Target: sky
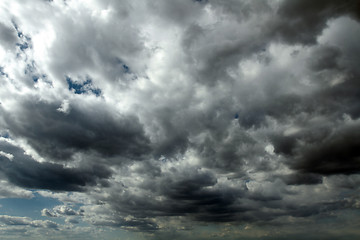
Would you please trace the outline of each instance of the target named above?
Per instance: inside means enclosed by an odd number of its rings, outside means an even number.
[[[152,1],[131,0],[14,0],[0,2],[0,239],[24,239],[187,240],[217,239],[228,240],[318,239],[347,240],[360,239],[360,2],[356,0],[161,0]]]

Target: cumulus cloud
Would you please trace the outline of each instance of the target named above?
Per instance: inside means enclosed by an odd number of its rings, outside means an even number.
[[[60,200],[63,205],[42,208],[42,216],[54,219],[61,217],[70,226],[83,221],[97,227],[138,231],[156,239],[191,238],[185,231],[197,232],[196,239],[215,237],[233,239],[237,236],[278,238],[280,234],[271,231],[272,226],[279,226],[279,231],[289,239],[299,234],[296,224],[306,229],[315,224],[325,231],[325,222],[340,224],[357,218],[360,163],[359,122],[359,67],[360,12],[358,1],[310,1],[186,0],[146,2],[138,1],[36,1],[29,3],[15,1],[0,3],[0,137],[0,197],[31,198],[33,189],[43,197]],[[9,226],[11,222],[33,226],[30,219],[3,215],[1,222]],[[200,233],[204,223],[216,231],[211,235]],[[344,236],[353,231],[357,226],[351,225],[344,230]],[[317,238],[316,228],[311,230],[309,237]],[[235,228],[239,226],[246,226],[240,234]]]
[[[56,223],[48,220],[44,221],[40,220],[33,220],[29,218],[25,217],[17,217],[5,215],[0,215],[0,221],[5,224],[8,225],[12,225],[29,226],[34,227],[51,228],[55,229],[59,226]]]
[[[82,212],[81,210],[77,211],[65,205],[55,206],[52,210],[50,210],[46,208],[41,211],[42,216],[54,217],[65,216],[73,216],[82,215],[83,210]]]

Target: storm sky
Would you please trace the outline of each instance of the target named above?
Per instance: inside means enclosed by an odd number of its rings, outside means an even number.
[[[234,239],[322,239],[350,240],[360,238],[360,2],[356,0],[160,0],[153,1],[131,0],[27,0],[0,1],[0,239],[152,239],[157,240]]]

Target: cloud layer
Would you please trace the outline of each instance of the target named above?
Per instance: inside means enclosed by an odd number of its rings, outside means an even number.
[[[333,239],[350,239],[360,235],[356,221],[359,217],[360,147],[359,63],[360,7],[358,1],[252,1],[184,0],[147,2],[141,1],[35,1],[26,3],[15,1],[0,3],[0,182],[0,198],[32,198],[34,190],[42,196],[59,200],[63,205],[42,209],[42,217],[50,220],[33,220],[26,216],[0,216],[4,228],[11,225],[51,228],[74,236],[86,228],[76,227],[79,223],[88,224],[89,229],[125,229],[157,239],[192,239],[234,239],[240,236],[251,239],[291,237],[295,239],[306,228],[309,239],[319,239],[317,228],[321,230],[321,237],[340,236]],[[339,226],[337,231],[329,230],[328,225]],[[63,219],[63,226],[52,219]],[[37,232],[25,230],[34,237]],[[279,232],[272,231],[275,225]]]

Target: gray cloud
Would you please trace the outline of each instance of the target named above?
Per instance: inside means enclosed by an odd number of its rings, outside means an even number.
[[[67,114],[57,111],[58,105],[41,102],[34,103],[30,98],[27,102],[24,101],[18,112],[8,113],[2,109],[4,120],[14,136],[19,136],[26,137],[29,141],[30,145],[41,154],[56,160],[67,160],[73,155],[75,151],[86,151],[93,150],[102,155],[109,156],[120,155],[124,157],[129,156],[129,157],[138,158],[144,154],[149,152],[149,142],[142,129],[142,127],[135,116],[122,116],[116,117],[100,103],[94,102],[89,108],[83,109],[75,103],[71,105],[71,111]],[[44,122],[38,119],[42,119],[46,122]]]
[[[34,5],[15,2],[1,4],[1,55],[0,158],[1,197],[30,197],[28,189],[41,189],[41,196],[55,198],[65,203],[54,208],[44,207],[42,215],[49,218],[62,217],[68,225],[86,222],[101,228],[121,228],[148,234],[155,239],[182,238],[212,238],[233,239],[237,236],[252,239],[264,237],[276,239],[282,235],[295,238],[299,231],[316,225],[323,229],[327,228],[324,223],[338,224],[356,219],[356,209],[360,207],[357,197],[360,167],[359,162],[359,60],[360,18],[358,1],[237,1],[158,1],[151,3],[136,1],[94,1],[85,4],[74,1],[35,1]],[[31,219],[6,216],[1,220],[6,226],[11,223],[31,225]],[[204,224],[215,231],[191,236],[187,232],[196,233]],[[342,235],[356,229],[355,225],[348,226]],[[2,186],[7,183],[17,186],[12,190]],[[279,234],[270,229],[275,226],[279,227]],[[309,239],[318,235],[309,233]]]
[[[331,174],[347,174],[358,173],[360,169],[359,154],[359,146],[357,133],[359,132],[359,127],[356,124],[345,127],[336,131],[322,141],[311,145],[302,150],[301,159],[296,162],[294,167],[303,171],[322,174],[326,175]]]
[[[14,155],[14,159],[10,160],[2,156],[0,156],[1,165],[0,170],[3,175],[7,178],[9,182],[18,186],[34,189],[47,189],[57,191],[80,191],[87,185],[95,185],[99,179],[102,179],[110,177],[111,171],[103,166],[97,165],[80,168],[69,168],[62,165],[47,162],[43,163],[39,163],[29,156],[25,155],[22,149],[5,142],[1,142],[0,148],[7,151],[9,151]]]
[[[279,34],[280,38],[291,43],[316,43],[316,38],[326,26],[328,20],[343,15],[347,15],[353,16],[358,20],[360,16],[360,10],[357,1],[344,1],[340,4],[336,1],[318,1],[315,3],[307,0],[305,1],[290,1],[292,2],[285,1],[279,6],[278,13],[281,18],[281,22],[275,28],[277,34]]]
[[[16,33],[15,29],[12,28],[0,22],[0,26],[1,44],[3,44],[6,48],[10,49],[15,47],[15,44],[17,40]]]

